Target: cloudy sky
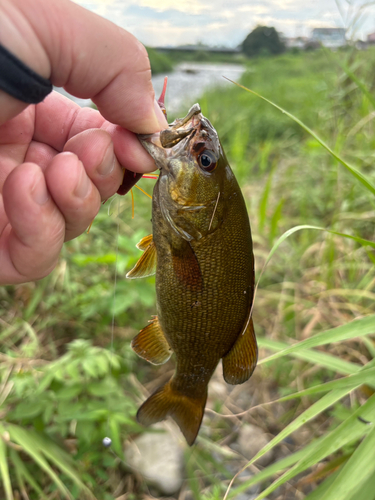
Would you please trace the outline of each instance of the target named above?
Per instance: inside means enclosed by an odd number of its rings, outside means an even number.
[[[351,28],[355,25],[355,38],[364,38],[369,32],[375,32],[375,5],[361,11],[364,0],[328,0],[167,0],[74,0],[79,4],[114,22],[131,32],[144,44],[150,46],[166,46],[200,42],[211,45],[237,46],[257,24],[273,26],[280,32],[289,37],[308,36],[314,27],[340,27]]]

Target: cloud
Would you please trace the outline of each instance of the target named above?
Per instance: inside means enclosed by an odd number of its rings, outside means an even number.
[[[203,2],[200,0],[178,1],[174,0],[158,0],[156,3],[155,0],[139,0],[138,4],[144,7],[148,7],[158,12],[162,12],[170,10],[175,10],[179,12],[187,13],[192,14],[199,14],[210,9],[206,2]]]
[[[263,5],[242,5],[238,7],[237,12],[246,12],[252,14],[264,14],[268,13],[270,9],[267,6]]]
[[[316,0],[307,3],[301,0],[231,0],[230,4],[225,0],[76,0],[76,2],[130,31],[146,45],[154,46],[204,43],[215,45],[237,46],[257,24],[273,26],[286,36],[309,35],[314,27],[345,27],[345,18],[348,24],[365,0],[353,0],[350,9],[345,1],[341,0],[344,21],[341,17],[335,0]],[[373,9],[369,9],[356,26],[356,36],[373,31],[373,16],[369,15]]]

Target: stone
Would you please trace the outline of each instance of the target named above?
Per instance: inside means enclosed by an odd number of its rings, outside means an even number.
[[[167,427],[163,424],[159,424],[152,429],[159,429],[165,431],[158,433],[146,432],[138,437],[127,446],[125,450],[125,461],[127,466],[141,474],[149,485],[154,486],[162,493],[166,495],[170,495],[176,492],[181,488],[183,480],[183,468],[184,460],[183,449],[184,445],[182,441],[170,430],[170,422]]]
[[[268,436],[260,427],[250,424],[243,424],[240,428],[237,442],[237,446],[233,447],[249,460],[251,459],[271,440]],[[274,450],[271,450],[256,461],[255,464],[264,467],[272,461],[274,457]]]

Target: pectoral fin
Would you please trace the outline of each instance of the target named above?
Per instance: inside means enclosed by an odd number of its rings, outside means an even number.
[[[151,234],[144,237],[138,242],[136,246],[139,250],[144,251],[145,251],[150,244],[153,243],[153,235]]]
[[[157,365],[165,363],[170,358],[172,351],[167,341],[161,328],[157,317],[154,317],[146,327],[142,329],[138,335],[132,340],[131,345],[132,349],[136,352],[137,355],[153,364]]]
[[[184,244],[177,250],[172,253],[173,268],[177,278],[186,288],[198,291],[202,289],[203,285],[203,279],[198,260],[194,251],[190,243],[185,241]]]
[[[143,254],[136,264],[132,270],[127,273],[126,277],[131,279],[136,278],[141,278],[153,275],[156,271],[156,257],[157,257],[155,245],[153,241],[152,234],[141,239],[137,246],[140,250],[144,250]]]
[[[239,336],[230,351],[222,358],[223,366],[223,375],[226,382],[234,385],[243,383],[250,378],[256,366],[258,353],[252,318],[244,329]]]

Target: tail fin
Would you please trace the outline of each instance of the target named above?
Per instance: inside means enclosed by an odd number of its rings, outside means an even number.
[[[180,428],[188,444],[193,445],[199,430],[203,416],[207,397],[207,391],[203,397],[193,398],[184,395],[172,389],[170,382],[161,387],[144,402],[137,412],[137,421],[146,426],[166,419],[169,415],[174,419]]]

